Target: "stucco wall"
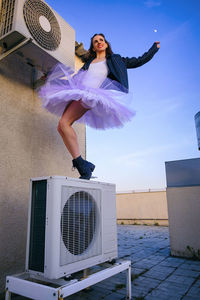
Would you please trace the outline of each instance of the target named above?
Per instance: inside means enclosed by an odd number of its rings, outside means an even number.
[[[169,216],[169,226],[170,242],[171,254],[175,256],[187,257],[191,257],[200,259],[200,248],[199,225],[200,203],[200,186],[184,186],[179,187],[167,187],[167,196]]]
[[[168,225],[168,211],[167,206],[166,191],[165,190],[161,191],[138,192],[128,193],[119,193],[116,195],[117,203],[117,217],[118,223],[131,224],[137,223],[140,224],[153,224],[157,223],[160,225]]]
[[[1,89],[0,96],[0,135],[1,139],[0,156],[1,165],[0,184],[0,292],[2,292],[5,285],[5,276],[8,274],[13,274],[24,270],[25,260],[27,222],[27,217],[29,194],[29,178],[33,177],[51,175],[60,175],[74,177],[78,177],[77,171],[71,171],[72,167],[71,156],[67,151],[60,136],[57,132],[58,117],[52,115],[41,108],[40,101],[31,86],[32,71],[32,67],[23,63],[16,54],[11,54],[0,62],[0,85]],[[74,125],[79,141],[81,153],[85,157],[85,125]],[[76,57],[76,68],[81,67],[81,62]]]

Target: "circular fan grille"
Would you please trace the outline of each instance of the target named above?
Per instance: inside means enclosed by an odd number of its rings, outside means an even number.
[[[53,13],[47,5],[43,2],[39,0],[27,0],[24,4],[23,13],[26,25],[29,31],[38,44],[44,48],[48,50],[53,50],[57,49],[60,43],[61,39],[61,33],[59,25]]]
[[[84,191],[80,191],[73,194],[69,198],[64,206],[61,218],[61,228],[62,238],[65,245],[69,252],[75,255],[82,254],[89,246],[94,236],[96,227],[96,223],[97,209],[96,204],[92,196],[88,193]]]

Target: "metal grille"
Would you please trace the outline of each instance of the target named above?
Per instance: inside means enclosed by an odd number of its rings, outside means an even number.
[[[15,0],[2,0],[0,3],[1,3],[0,12],[0,37],[6,34],[10,31],[12,30],[13,19],[15,3]]]
[[[91,195],[87,192],[83,191],[79,191],[71,195],[64,206],[61,218],[61,228],[62,238],[65,245],[69,252],[74,255],[79,255],[83,253],[87,249],[91,243],[95,234],[96,228],[96,212],[97,210],[95,201]]]
[[[28,0],[26,1],[25,1],[23,10],[24,18],[26,24],[29,31],[38,44],[44,48],[44,49],[51,50],[56,50],[58,47],[61,41],[61,33],[59,25],[53,13],[47,5],[43,2],[39,0]],[[50,29],[51,30],[47,31],[42,27],[40,23],[40,18],[42,17],[49,23]]]

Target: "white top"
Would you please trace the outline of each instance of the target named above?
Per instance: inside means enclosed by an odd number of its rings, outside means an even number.
[[[84,84],[87,86],[93,87],[95,88],[100,87],[103,82],[107,77],[108,73],[108,69],[107,65],[106,60],[103,61],[95,63],[91,63],[84,79]]]

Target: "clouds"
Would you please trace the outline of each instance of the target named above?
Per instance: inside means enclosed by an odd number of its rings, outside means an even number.
[[[176,95],[176,96],[168,98],[149,101],[149,105],[146,108],[147,113],[145,113],[144,119],[153,119],[157,118],[160,119],[165,117],[169,117],[169,115],[173,115],[180,111],[180,109],[183,109],[184,105],[184,94],[182,98],[180,96]]]
[[[157,7],[161,5],[161,1],[148,0],[144,2],[145,6],[147,6],[149,8]]]
[[[191,19],[188,19],[183,22],[179,22],[178,26],[171,27],[169,31],[162,36],[162,43],[163,47],[167,47],[167,45],[171,44],[171,49],[173,49],[173,52],[178,46],[178,50],[180,48],[179,45],[181,46],[184,44],[186,48],[187,44],[187,43],[191,37]],[[187,45],[190,46],[190,44]]]
[[[176,145],[168,143],[170,144],[160,145],[150,146],[150,147],[136,151],[122,155],[123,156],[118,156],[115,162],[119,164],[124,163],[122,164],[127,163],[129,166],[131,161],[135,163],[135,160],[142,162],[145,162],[149,157],[156,156],[159,154],[169,150],[170,149],[174,149]]]

